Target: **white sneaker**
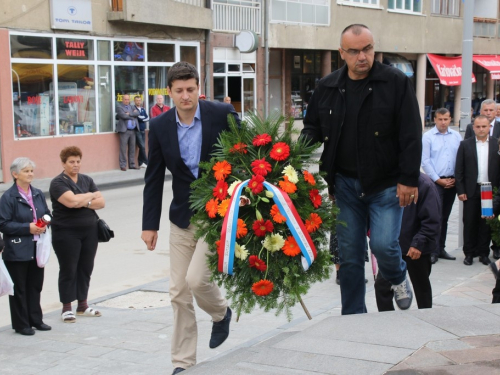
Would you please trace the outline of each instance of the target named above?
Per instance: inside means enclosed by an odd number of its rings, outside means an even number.
[[[140,165],[140,168],[147,168],[147,164],[143,163]]]
[[[409,309],[411,305],[413,298],[413,292],[410,284],[407,277],[401,284],[390,286],[394,293],[394,298],[397,305],[399,309],[404,310]]]

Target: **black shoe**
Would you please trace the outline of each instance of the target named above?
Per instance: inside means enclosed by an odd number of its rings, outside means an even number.
[[[336,276],[336,280],[335,280],[337,285],[340,285],[339,273],[337,271]]]
[[[488,266],[491,262],[491,261],[488,256],[480,256],[479,259],[479,261],[483,264]]]
[[[439,258],[445,259],[448,260],[457,260],[455,259],[457,258],[452,256],[443,249],[444,250],[441,250],[439,254]]]
[[[225,316],[222,320],[218,322],[214,322],[213,325],[211,336],[209,344],[209,347],[213,349],[221,345],[227,338],[229,334],[229,328],[231,320],[232,312],[228,306]]]
[[[25,328],[18,330],[16,328],[15,332],[20,334],[23,335],[30,336],[35,334],[35,331],[31,328]]]
[[[468,255],[466,256],[465,257],[465,258],[463,262],[464,264],[469,266],[473,264],[473,257],[472,255]]]
[[[38,325],[34,325],[35,328],[40,331],[50,331],[52,329],[51,326],[48,325],[44,323],[42,323]]]
[[[500,249],[494,249],[493,251],[493,255],[494,259],[498,259],[496,260],[500,259]]]
[[[438,261],[438,257],[437,254],[432,253],[430,259],[431,259],[431,263],[434,264]]]
[[[181,372],[185,371],[185,369],[183,368],[178,367],[174,369],[172,373],[172,375],[175,375],[180,373]]]

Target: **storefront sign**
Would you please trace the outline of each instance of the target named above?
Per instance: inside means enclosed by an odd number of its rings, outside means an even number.
[[[454,57],[448,57],[435,55],[431,54],[427,54],[429,60],[440,80],[441,84],[449,86],[457,86],[461,85],[462,69],[462,56]],[[472,74],[472,82],[475,83],[476,82],[474,74]]]
[[[91,0],[50,0],[51,29],[58,29],[73,30],[84,31],[92,31],[92,11]]]
[[[491,75],[491,79],[496,80],[500,80],[500,56],[496,55],[473,55],[473,61],[479,65],[490,71]]]

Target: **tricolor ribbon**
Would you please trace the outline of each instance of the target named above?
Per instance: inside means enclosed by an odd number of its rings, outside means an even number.
[[[484,217],[488,217],[493,216],[493,204],[492,200],[493,196],[492,187],[491,183],[487,182],[488,183],[481,183],[481,216]]]
[[[301,263],[305,271],[308,269],[316,257],[317,252],[312,240],[303,223],[288,194],[274,185],[265,181],[263,184],[267,190],[272,192],[274,202],[278,207],[280,212],[286,219],[287,225],[300,248],[302,253]],[[223,224],[220,243],[218,248],[219,260],[218,266],[219,272],[223,272],[232,276],[233,271],[233,267],[235,244],[240,197],[244,187],[248,185],[249,179],[237,185],[234,189]]]

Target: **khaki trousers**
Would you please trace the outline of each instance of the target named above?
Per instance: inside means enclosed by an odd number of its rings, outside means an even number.
[[[193,299],[194,297],[198,306],[212,317],[213,322],[221,321],[226,313],[228,304],[216,284],[210,281],[211,274],[208,268],[206,255],[208,251],[208,245],[202,240],[194,241],[195,228],[191,225],[185,229],[180,228],[170,222],[170,286],[169,290],[174,316],[174,327],[171,346],[171,355],[173,367],[180,367],[186,369],[196,364],[197,328]]]

